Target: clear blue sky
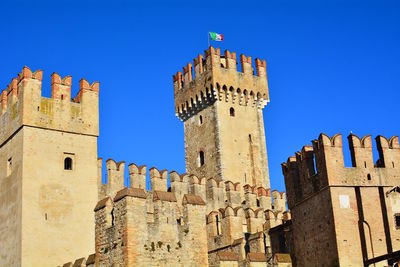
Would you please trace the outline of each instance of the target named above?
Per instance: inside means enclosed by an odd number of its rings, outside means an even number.
[[[296,151],[323,132],[330,135],[341,133],[346,137],[351,131],[361,136],[366,134],[392,136],[400,133],[399,108],[400,90],[400,1],[293,1],[277,0],[224,2],[220,1],[145,1],[136,3],[116,0],[109,4],[98,1],[1,1],[0,9],[0,88],[4,89],[11,79],[26,65],[33,69],[44,69],[43,95],[50,96],[50,76],[53,71],[73,77],[73,95],[77,92],[79,78],[84,77],[91,81],[100,80],[100,121],[99,156],[184,172],[184,154],[183,125],[174,115],[172,74],[207,48],[207,31],[224,33],[224,42],[215,44],[222,48],[266,59],[267,63],[271,102],[264,110],[264,116],[272,188],[283,190],[284,185],[280,164]],[[346,146],[345,156],[348,166],[350,157]]]

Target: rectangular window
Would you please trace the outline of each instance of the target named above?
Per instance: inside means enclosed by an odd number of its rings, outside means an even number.
[[[395,225],[396,229],[400,229],[400,213],[396,213],[395,216]]]
[[[7,176],[11,174],[12,170],[12,158],[10,157],[7,162]]]

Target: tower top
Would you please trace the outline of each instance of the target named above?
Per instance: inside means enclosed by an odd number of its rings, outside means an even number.
[[[183,67],[183,73],[179,71],[173,76],[175,103],[175,111],[177,116],[183,121],[215,101],[230,101],[241,105],[250,106],[262,109],[269,101],[269,97],[266,67],[266,61],[256,58],[255,61],[256,72],[252,66],[252,60],[250,56],[240,55],[240,64],[242,70],[238,71],[237,67],[236,52],[232,52],[225,50],[222,56],[220,50],[211,46],[205,51],[205,55],[200,54],[194,59],[193,64],[189,63]]]

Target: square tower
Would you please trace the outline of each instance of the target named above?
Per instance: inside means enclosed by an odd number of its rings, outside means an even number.
[[[220,181],[240,182],[242,186],[248,184],[270,188],[267,156],[262,109],[269,101],[268,87],[265,60],[255,59],[256,73],[254,73],[251,56],[240,55],[241,72],[237,70],[236,53],[227,51],[221,56],[219,48],[210,47],[205,53],[205,58],[200,54],[194,61],[194,65],[188,63],[183,69],[183,75],[180,71],[173,77],[176,115],[180,120],[184,122],[186,171],[199,177],[214,178]]]
[[[0,133],[0,237],[2,244],[0,248],[0,266],[55,266],[72,258],[78,258],[90,254],[94,248],[94,222],[93,209],[97,201],[97,139],[99,131],[98,103],[99,83],[89,84],[84,78],[80,82],[79,94],[71,102],[71,76],[62,78],[54,72],[51,77],[52,98],[41,97],[42,71],[33,72],[25,66],[22,71],[1,94]]]

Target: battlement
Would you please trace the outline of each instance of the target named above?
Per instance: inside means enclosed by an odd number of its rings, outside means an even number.
[[[264,210],[271,208],[271,190],[263,187],[252,186],[248,184],[241,186],[240,183],[234,183],[230,181],[223,182],[212,178],[207,179],[188,174],[180,174],[175,171],[160,170],[155,167],[149,168],[149,181],[151,185],[151,194],[163,192],[171,192],[175,195],[178,202],[178,206],[182,208],[182,200],[185,194],[200,196],[206,202],[208,211],[215,210],[229,206],[236,206],[243,205],[244,208],[251,208],[255,210],[261,208]],[[98,173],[99,195],[98,199],[102,199],[108,196],[115,197],[117,192],[125,188],[124,183],[124,175],[125,161],[117,162],[111,158],[106,161],[107,173],[107,181],[104,185],[102,182],[102,159],[98,158]],[[129,187],[142,189],[146,191],[146,185],[147,165],[140,166],[132,163],[129,166]],[[275,201],[276,203],[285,202],[284,197]],[[277,208],[285,205],[286,204],[276,205]]]
[[[95,82],[90,85],[85,79],[80,80],[80,87],[77,96],[71,100],[71,88],[72,76],[66,76],[63,78],[58,74],[54,72],[51,76],[51,98],[46,98],[41,96],[41,89],[43,74],[43,70],[32,71],[25,65],[17,77],[12,79],[9,85],[1,93],[0,144],[4,141],[23,125],[64,131],[98,136],[98,105],[99,83]]]
[[[140,188],[125,188],[117,192],[114,198],[107,197],[99,202],[95,207],[96,233],[96,256],[100,265],[105,264],[118,263],[122,266],[134,266],[139,263],[150,266],[156,262],[165,262],[174,263],[207,262],[207,254],[205,224],[204,216],[205,212],[205,203],[200,196],[189,194],[184,195],[182,200],[182,217],[179,211],[176,197],[173,192],[153,191],[152,193]],[[186,248],[195,247],[201,247],[200,251],[190,252]],[[156,172],[154,179],[163,179],[163,174]],[[153,212],[149,213],[148,207],[153,206]],[[153,172],[157,171],[152,167]],[[204,240],[202,244],[199,240]]]
[[[237,70],[237,64],[236,53],[225,50],[222,56],[219,48],[210,47],[205,52],[204,56],[200,54],[190,63],[183,67],[183,72],[178,71],[173,77],[176,115],[183,121],[215,101],[227,101],[241,105],[262,108],[269,102],[268,86],[265,60],[255,59],[256,72],[254,72],[252,60],[251,56],[240,55],[241,72]]]
[[[286,163],[282,163],[282,170],[285,177],[285,182],[287,191],[289,198],[288,200],[289,208],[299,201],[329,185],[362,186],[393,186],[400,182],[400,152],[398,136],[394,136],[389,139],[380,135],[376,137],[377,148],[379,153],[379,158],[375,165],[373,160],[372,145],[372,139],[370,135],[365,136],[361,138],[351,133],[348,137],[352,164],[352,168],[345,167],[344,163],[342,135],[338,133],[331,138],[325,134],[321,133],[318,139],[312,141],[312,146],[304,146],[301,151],[296,152],[296,156],[289,157]]]

